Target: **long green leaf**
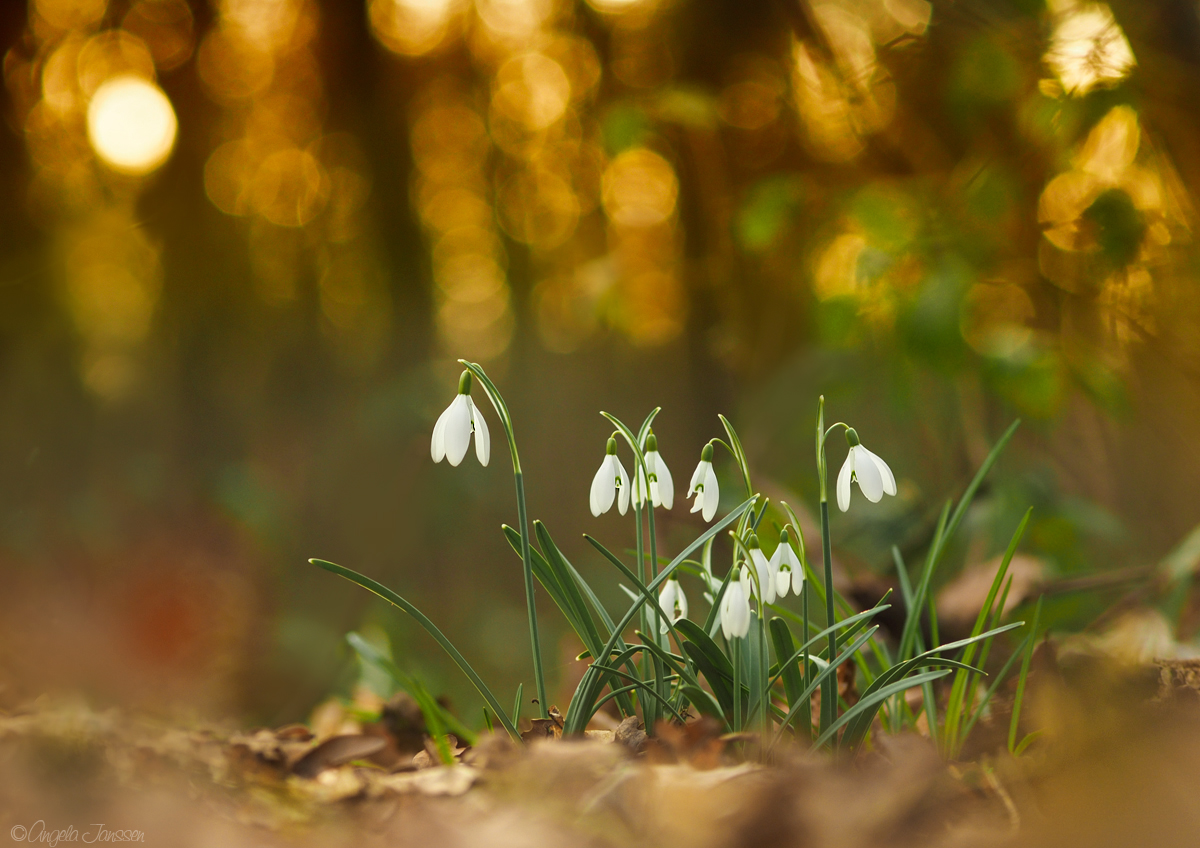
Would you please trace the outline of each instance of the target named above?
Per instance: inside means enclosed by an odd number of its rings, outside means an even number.
[[[861,636],[857,640],[810,680],[808,687],[802,692],[798,701],[789,704],[789,708],[772,741],[771,748],[778,742],[787,726],[788,727],[803,704],[811,699],[812,694],[832,675],[836,675],[837,669],[868,641],[879,628],[875,626]]]
[[[572,699],[564,724],[564,733],[570,734],[582,732],[594,711],[593,704],[598,695],[596,675],[590,667],[585,672],[576,696]],[[742,515],[756,501],[753,495],[707,530],[691,543],[665,567],[646,589],[652,594],[691,553]],[[599,656],[607,656],[624,630],[631,622],[645,602],[644,597],[641,601],[633,603],[611,635],[608,643]]]
[[[599,632],[576,583],[569,564],[559,548],[554,542],[544,524],[536,519],[532,522],[536,537],[550,567],[554,571],[568,602],[575,613],[575,617],[582,626],[576,630],[580,638],[589,649],[599,650],[603,644]]]
[[[674,714],[681,724],[687,723],[685,719],[668,699],[655,690],[653,686],[625,673],[614,667],[601,666],[599,670],[605,671],[616,676],[632,680],[634,685],[641,691],[650,695]]]
[[[786,658],[791,656],[796,648],[795,641],[784,619],[777,616],[771,619],[769,623],[773,645],[776,654],[784,664],[780,667],[778,672],[782,679],[786,696],[789,704],[795,702],[803,690],[803,680],[797,665],[793,663],[785,663]]]
[[[997,596],[1006,576],[1013,557],[1022,538],[1031,516],[1032,507],[1026,513],[1012,537],[971,631],[972,636],[978,635],[982,630],[989,617],[993,616],[993,609]],[[964,705],[967,699],[968,684],[971,676],[969,672],[960,671],[956,673],[947,707],[945,731],[946,741],[952,754],[956,754],[958,745],[960,741],[958,732],[963,716]],[[974,642],[964,651],[963,661],[968,664],[972,664],[977,648]]]
[[[680,689],[691,703],[702,713],[718,719],[726,726],[726,714],[722,707],[713,694],[702,688],[684,684]]]
[[[396,593],[376,581],[350,569],[330,562],[318,559],[309,559],[311,563],[346,579],[368,590],[409,614],[435,639],[472,683],[513,738],[520,743],[521,736],[491,691],[462,655],[436,626],[418,608]]]
[[[831,739],[842,726],[852,721],[860,714],[868,710],[877,710],[879,704],[892,695],[937,679],[952,673],[949,669],[921,673],[884,687],[868,698],[864,698],[830,724],[812,745],[815,750]]]
[[[862,693],[862,697],[867,697],[891,684],[900,680],[918,668],[928,666],[943,666],[951,668],[972,668],[963,663],[927,653],[897,665],[883,673]],[[869,731],[874,719],[874,711],[861,713],[854,722],[850,723],[842,737],[843,744],[853,749],[860,745]]]
[[[1040,596],[1036,605],[1030,633],[1028,647],[1023,658],[1013,708],[1008,739],[1008,749],[1015,757],[1017,753],[1014,746],[1024,695],[1026,683],[1030,667],[1032,655],[1035,648],[1040,621],[1044,596]]]
[[[681,646],[699,672],[708,681],[724,717],[732,713],[733,707],[733,691],[731,685],[719,671],[717,667],[700,647],[689,640],[684,640]]]
[[[960,751],[963,742],[969,737],[970,733],[994,695],[997,688],[1005,678],[1016,659],[1023,655],[1025,648],[1025,642],[1022,642],[1010,656],[986,691],[961,732]]]
[[[477,738],[475,733],[468,728],[451,713],[439,704],[419,681],[401,670],[392,660],[356,632],[347,633],[346,640],[363,660],[383,670],[403,689],[416,699],[425,717],[431,733],[440,749],[446,745],[444,734],[438,734],[436,724],[445,724],[461,739],[472,745],[476,744]]]
[[[1014,434],[1021,422],[1018,418],[1009,427],[993,447],[962,495],[947,523],[944,513],[928,557],[925,572],[914,597],[914,605],[910,607],[910,617],[905,626],[901,641],[900,659],[905,659],[912,646],[914,619],[919,622],[919,611],[923,608],[929,581],[949,541],[954,535],[979,487]]]
[[[723,414],[717,415],[729,438],[731,447],[743,478],[744,484],[748,495],[753,493],[747,457],[737,434],[731,423]]]

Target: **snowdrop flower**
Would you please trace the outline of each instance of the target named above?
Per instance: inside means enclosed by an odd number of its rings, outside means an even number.
[[[770,562],[771,569],[776,578],[776,592],[780,598],[786,597],[790,588],[797,597],[803,588],[804,579],[804,572],[800,561],[795,551],[791,546],[789,536],[785,528],[780,535],[780,542],[772,556]]]
[[[649,473],[649,481],[647,486],[646,474],[639,472],[633,499],[634,506],[640,508],[645,501],[645,492],[649,492],[650,500],[654,507],[662,506],[669,510],[673,505],[673,480],[669,470],[658,451],[656,436],[650,431],[644,444],[646,469]]]
[[[466,453],[473,432],[475,436],[476,455],[481,465],[487,466],[490,456],[490,437],[487,425],[478,408],[474,405],[470,396],[471,382],[471,371],[463,371],[459,383],[459,393],[437,420],[432,434],[431,455],[434,462],[440,462],[445,457],[453,467],[459,465]]]
[[[666,582],[660,593],[659,600],[660,607],[672,624],[681,619],[687,617],[688,606],[686,597],[677,579],[671,576]],[[666,621],[660,621],[660,632],[664,634],[668,632],[668,625]]]
[[[734,637],[745,637],[749,630],[751,618],[749,600],[750,579],[748,570],[743,562],[739,577],[729,582],[722,600],[721,611],[721,625],[724,636],[728,640]]]
[[[695,502],[690,512],[694,513],[703,510],[702,516],[705,521],[710,521],[716,513],[719,500],[719,489],[716,475],[712,467],[713,448],[710,442],[702,449],[702,457],[691,479],[688,497],[695,495]]]
[[[767,604],[774,603],[776,596],[776,589],[775,572],[771,563],[763,552],[756,534],[751,534],[747,546],[751,561],[756,571],[762,602]]]
[[[852,480],[857,481],[864,496],[873,503],[879,502],[884,494],[895,495],[897,491],[894,475],[886,463],[879,457],[862,446],[855,430],[847,427],[846,438],[850,445],[849,453],[840,471],[837,482],[837,502],[841,511],[846,512],[850,506]]]
[[[615,497],[618,501],[620,515],[626,514],[630,500],[630,488],[628,474],[616,456],[617,446],[615,438],[609,437],[607,444],[605,457],[592,482],[590,492],[590,508],[593,515],[597,517],[611,508]]]

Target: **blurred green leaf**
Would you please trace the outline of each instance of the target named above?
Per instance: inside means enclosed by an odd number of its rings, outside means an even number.
[[[780,174],[761,180],[752,187],[745,198],[736,218],[736,232],[739,242],[744,249],[753,252],[763,251],[773,244],[801,206],[804,196],[803,186],[799,178],[790,174]]]

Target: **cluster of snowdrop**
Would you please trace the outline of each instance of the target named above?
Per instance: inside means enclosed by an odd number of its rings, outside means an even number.
[[[764,553],[757,535],[751,532],[743,544],[748,558],[739,559],[736,578],[731,580],[721,600],[720,621],[725,638],[746,637],[752,620],[751,601],[757,599],[759,610],[791,592],[800,595],[805,579],[801,561],[785,527],[770,559]],[[641,445],[643,462],[635,465],[637,479],[635,484],[617,455],[617,432],[608,438],[603,459],[592,480],[589,496],[590,513],[597,517],[609,511],[615,503],[621,516],[626,514],[631,503],[638,510],[648,501],[653,508],[671,509],[674,501],[674,482],[668,467],[658,449],[657,437],[650,429]],[[460,378],[458,395],[435,422],[430,453],[436,463],[445,458],[456,467],[465,455],[473,433],[479,462],[486,467],[490,453],[490,435],[485,421],[470,397],[471,372],[465,370]],[[862,445],[854,428],[845,427],[849,451],[839,473],[836,486],[837,504],[842,512],[849,510],[852,482],[856,482],[866,499],[878,503],[884,494],[896,495],[896,479],[886,462]],[[709,523],[717,513],[720,497],[719,483],[712,465],[716,438],[704,445],[686,496],[695,499],[691,510]],[[688,615],[688,601],[678,579],[673,574],[665,583],[659,595],[660,609],[673,623]],[[706,573],[710,601],[722,585],[722,581]],[[661,623],[662,632],[667,632],[667,623]]]
[[[786,733],[811,746],[860,750],[880,712],[885,730],[916,726],[917,717],[901,693],[952,673],[957,674],[944,723],[934,700],[927,698],[919,714],[957,751],[987,702],[986,696],[968,720],[969,699],[955,695],[974,691],[972,653],[979,642],[985,655],[995,635],[1024,625],[1020,621],[980,633],[986,609],[969,639],[922,650],[919,636],[928,580],[977,487],[1017,427],[1015,422],[991,451],[951,517],[947,503],[894,654],[873,651],[878,672],[856,703],[841,710],[837,693],[837,670],[846,661],[871,662],[863,649],[880,628],[867,622],[890,606],[883,599],[872,608],[838,619],[832,568],[830,500],[847,512],[854,483],[872,503],[898,490],[889,465],[861,444],[857,432],[842,421],[826,426],[824,397],[817,400],[815,439],[823,576],[809,566],[799,516],[782,501],[773,514],[784,519],[770,557],[759,538],[770,501],[754,490],[748,459],[732,423],[718,415],[728,440],[714,437],[704,446],[685,493],[706,526],[672,558],[659,558],[655,519],[658,510],[674,507],[675,484],[651,426],[661,409],[653,409],[636,432],[614,416],[601,412],[614,428],[589,489],[589,506],[593,516],[634,506],[635,549],[632,567],[589,534],[583,536],[633,586],[621,585],[633,601],[616,620],[538,520],[529,521],[522,468],[509,407],[497,387],[479,364],[459,359],[464,367],[455,399],[438,418],[431,437],[431,458],[459,466],[474,441],[478,462],[487,466],[492,446],[488,425],[471,396],[473,385],[481,390],[497,416],[512,461],[517,522],[501,529],[522,563],[537,709],[544,720],[551,717],[535,595],[535,579],[556,604],[591,658],[560,720],[564,735],[582,735],[601,708],[611,701],[621,717],[639,716],[649,733],[663,720],[684,722],[691,710],[714,717],[741,740],[753,728],[764,758]],[[438,643],[484,698],[486,725],[498,722],[513,740],[521,740],[522,685],[510,712],[442,631],[410,601],[370,577],[323,559],[310,562],[364,588],[410,615]],[[745,499],[718,514],[722,494],[712,460],[718,446],[730,452],[745,488]],[[417,698],[431,728],[439,722],[468,738],[472,732],[393,666],[381,666]],[[708,605],[703,624],[688,619],[689,603],[679,578],[682,573],[700,579]],[[833,486],[826,461],[828,437],[841,429],[848,443],[846,458]],[[714,543],[722,532],[730,538],[730,567],[721,580],[713,575]],[[365,663],[380,665],[379,652],[354,633],[348,638]],[[790,594],[800,597],[798,614],[774,604]],[[1028,512],[1007,550],[1011,559],[1029,518]],[[995,577],[989,598],[996,595],[1004,578],[1008,558]],[[617,452],[623,441],[635,464],[623,464]],[[961,661],[939,655],[950,648],[964,648]],[[1019,710],[1014,709],[1009,744],[1012,752]],[[1037,633],[1037,614],[1026,644],[1031,652]],[[812,595],[825,606],[810,620]],[[444,762],[454,759],[449,745],[438,745]],[[812,697],[819,689],[819,723]],[[788,619],[803,627],[798,640]],[[632,626],[638,641],[625,641]]]

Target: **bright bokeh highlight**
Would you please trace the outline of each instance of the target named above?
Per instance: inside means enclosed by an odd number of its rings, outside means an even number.
[[[102,161],[114,170],[133,175],[141,175],[153,171],[165,162],[174,146],[177,132],[177,119],[169,99],[155,84],[141,77],[127,75],[110,79],[98,88],[90,101],[87,114],[88,138],[93,148]]]

